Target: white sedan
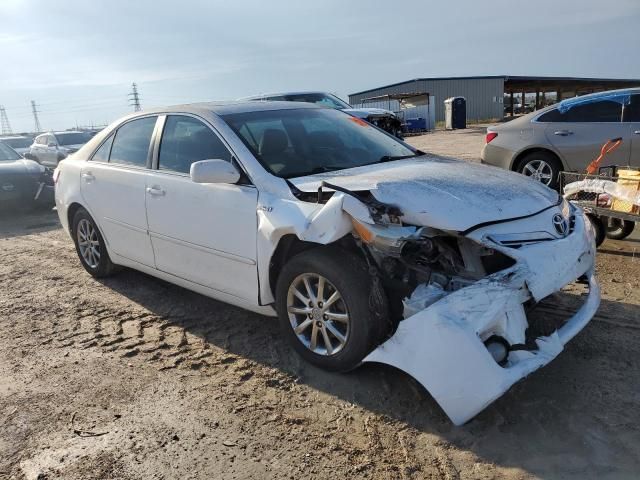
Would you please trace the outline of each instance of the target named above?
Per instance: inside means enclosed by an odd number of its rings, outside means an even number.
[[[367,361],[389,363],[409,373],[427,389],[455,423],[463,423],[505,392],[512,384],[552,360],[594,315],[599,303],[599,289],[594,276],[594,233],[583,212],[565,202],[555,191],[515,173],[421,153],[361,119],[336,110],[292,102],[236,102],[179,106],[133,114],[106,128],[71,157],[61,162],[55,174],[57,208],[62,224],[74,241],[83,268],[96,277],[112,274],[120,265],[133,268],[220,300],[266,315],[278,315],[283,335],[306,360],[325,369],[345,371]],[[582,307],[553,333],[543,332],[528,315],[530,306],[575,280],[589,286]]]

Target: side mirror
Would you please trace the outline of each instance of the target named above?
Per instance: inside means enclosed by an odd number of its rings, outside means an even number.
[[[57,146],[55,143],[51,142],[49,144],[48,142],[48,147],[53,148]]]
[[[221,183],[234,184],[238,182],[240,178],[240,173],[232,163],[224,160],[216,159],[197,161],[192,163],[190,169],[190,176],[192,181],[196,183]]]

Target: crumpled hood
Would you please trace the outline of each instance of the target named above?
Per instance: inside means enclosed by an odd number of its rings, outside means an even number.
[[[353,191],[369,191],[377,200],[399,207],[403,214],[402,218],[405,223],[422,226],[429,226],[445,230],[462,231],[483,223],[506,220],[534,214],[559,202],[558,193],[520,174],[480,164],[428,155],[421,157],[289,179],[300,190],[306,192],[316,192],[322,180]]]
[[[376,108],[351,108],[347,109],[343,109],[343,111],[359,118],[365,119],[370,116],[380,117],[381,116],[390,116],[395,118],[396,116],[393,112],[388,110]]]

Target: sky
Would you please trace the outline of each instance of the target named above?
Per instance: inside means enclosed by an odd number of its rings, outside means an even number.
[[[640,0],[492,0],[406,1],[380,0],[225,0],[0,0],[0,105],[4,105],[13,131],[30,131],[35,127],[29,101],[36,100],[42,129],[65,129],[78,125],[107,124],[132,111],[128,97],[133,81],[138,85],[143,108],[199,101],[235,99],[254,94],[292,90],[320,90],[333,92],[347,100],[349,93],[420,77],[490,75],[575,76],[618,78],[640,78]]]

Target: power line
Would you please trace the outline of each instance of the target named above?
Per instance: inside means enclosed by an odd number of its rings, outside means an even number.
[[[134,81],[134,83],[132,83],[132,92],[127,96],[131,97],[130,100],[130,105],[134,106],[134,111],[136,112],[141,110],[140,100],[139,95],[139,93],[137,89],[137,85]]]
[[[7,116],[6,111],[4,106],[0,105],[0,119],[1,131],[3,135],[6,134],[11,134],[12,130]]]
[[[35,128],[35,132],[40,132],[42,131],[38,116],[38,112],[36,102],[33,100],[31,100],[32,111],[34,119]]]

